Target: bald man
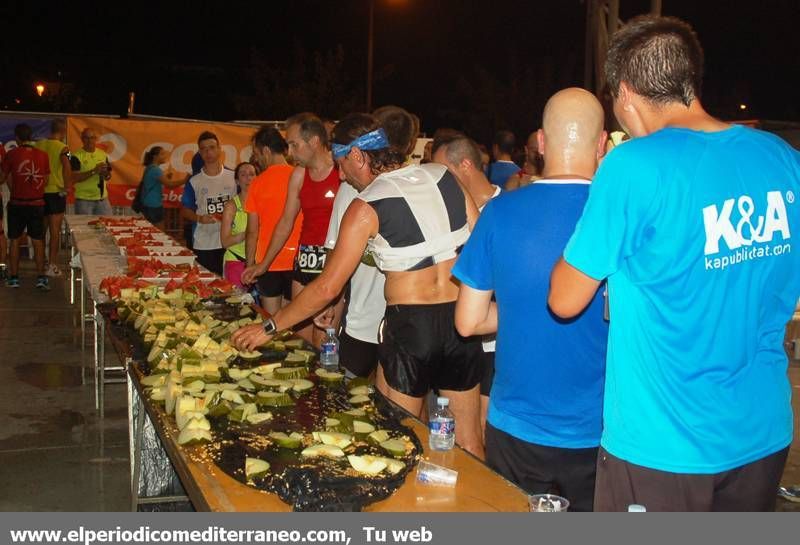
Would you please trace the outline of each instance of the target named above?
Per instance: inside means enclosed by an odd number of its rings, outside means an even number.
[[[599,289],[588,309],[573,321],[561,321],[549,313],[546,303],[550,268],[562,253],[587,200],[592,177],[605,150],[606,136],[602,106],[590,92],[572,87],[556,93],[545,106],[542,129],[537,132],[538,149],[544,154],[543,179],[511,193],[503,193],[487,203],[452,272],[462,282],[456,308],[456,327],[462,336],[497,333],[496,360],[485,434],[487,464],[529,493],[556,493],[570,500],[570,510],[591,511],[593,506],[596,459],[601,432],[605,356],[608,327],[603,318],[603,297]]]

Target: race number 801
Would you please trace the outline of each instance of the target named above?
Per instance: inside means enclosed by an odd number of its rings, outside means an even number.
[[[301,272],[308,273],[320,273],[324,267],[327,255],[326,251],[323,247],[315,246],[300,246],[297,259],[297,265]]]

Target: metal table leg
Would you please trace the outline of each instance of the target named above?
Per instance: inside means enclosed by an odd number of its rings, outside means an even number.
[[[94,311],[93,315],[94,337],[94,366],[95,388],[95,407],[102,419],[101,400],[101,392],[103,385],[104,377],[101,373],[100,363],[99,344],[98,340],[99,338],[100,321],[99,313],[96,306],[93,304]]]
[[[137,512],[139,503],[139,480],[141,468],[141,456],[143,432],[145,415],[144,409],[140,404],[134,424],[134,405],[138,396],[135,397],[135,390],[130,376],[126,374],[128,392],[129,432],[129,452],[131,467],[131,511]]]

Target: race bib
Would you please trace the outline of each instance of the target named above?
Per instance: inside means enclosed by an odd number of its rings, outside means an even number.
[[[322,246],[306,245],[300,245],[298,250],[297,261],[298,268],[303,273],[319,274],[324,267],[327,255],[326,249]]]
[[[224,207],[225,203],[232,198],[228,195],[219,195],[215,196],[206,198],[206,210],[208,215],[218,214],[222,214]]]

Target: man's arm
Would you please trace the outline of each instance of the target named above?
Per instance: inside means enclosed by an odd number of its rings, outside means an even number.
[[[259,215],[256,213],[248,212],[248,219],[246,231],[245,245],[246,251],[246,260],[247,266],[253,265],[255,262],[255,257],[257,248],[259,229]]]
[[[372,233],[377,232],[378,224],[377,216],[368,204],[360,200],[355,200],[348,209],[342,221],[339,240],[327,260],[323,271],[295,297],[289,305],[281,309],[273,316],[278,330],[284,330],[317,314],[339,295],[347,282],[359,264],[368,240]],[[260,324],[242,327],[233,334],[232,340],[237,347],[251,350],[270,340]]]
[[[455,326],[460,335],[467,337],[475,335],[493,333],[497,331],[497,304],[491,301],[493,290],[478,290],[461,283],[455,311]]]
[[[70,161],[68,155],[69,151],[67,147],[63,148],[59,157],[62,170],[62,178],[64,182],[64,187],[65,191],[69,192],[72,190],[74,177]]]
[[[554,266],[551,276],[548,304],[552,312],[561,318],[566,319],[572,318],[581,313],[592,300],[601,282],[590,277],[566,262],[562,256]]]

